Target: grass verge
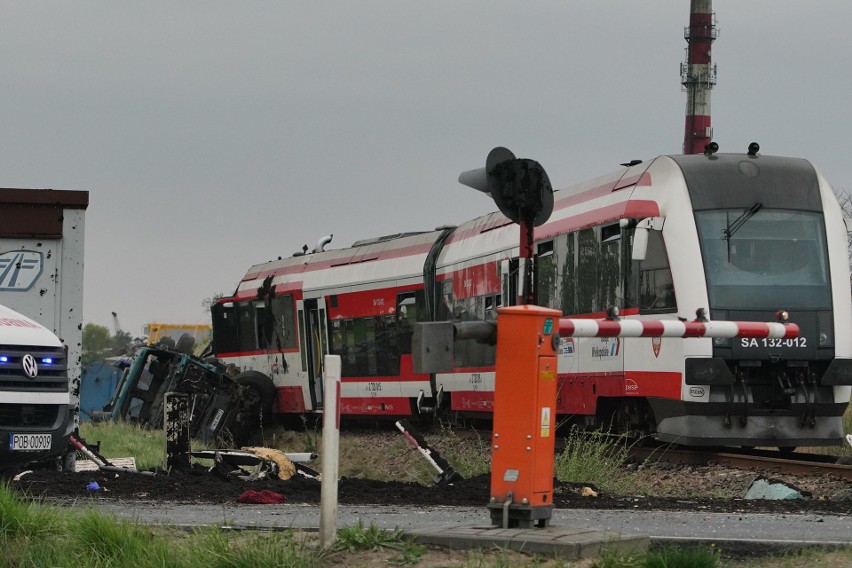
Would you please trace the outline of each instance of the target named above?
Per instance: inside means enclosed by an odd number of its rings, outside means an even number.
[[[613,475],[613,472],[620,471],[627,461],[631,447],[627,436],[615,436],[604,432],[583,430],[573,425],[565,440],[565,448],[555,457],[555,477],[562,482],[593,484],[601,489],[621,494],[634,483],[631,475]]]
[[[35,502],[24,502],[5,484],[0,486],[0,543],[4,552],[0,560],[0,568],[33,568],[47,566],[58,568],[78,568],[83,565],[92,568],[143,568],[276,567],[311,568],[322,566],[323,554],[315,547],[307,546],[304,533],[242,534],[206,529],[190,533],[162,527],[150,527],[117,520],[94,509],[66,510]]]

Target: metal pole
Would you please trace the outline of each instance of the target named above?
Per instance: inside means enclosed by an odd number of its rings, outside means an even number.
[[[337,355],[325,355],[324,360],[324,392],[322,450],[322,468],[320,526],[320,544],[322,549],[328,549],[333,545],[336,539],[336,533],[338,502],[339,437],[340,424],[339,401],[340,397],[341,357]]]
[[[533,252],[534,230],[534,220],[522,218],[519,223],[520,227],[520,235],[519,256],[523,265],[520,269],[522,273],[522,286],[519,292],[518,305],[531,305],[535,303],[533,288]]]

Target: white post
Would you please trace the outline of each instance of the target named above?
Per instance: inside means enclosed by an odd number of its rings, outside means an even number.
[[[322,446],[320,534],[320,544],[322,549],[328,549],[333,545],[336,539],[336,532],[338,501],[339,424],[339,403],[340,395],[341,359],[339,355],[325,355],[324,361],[323,425]]]

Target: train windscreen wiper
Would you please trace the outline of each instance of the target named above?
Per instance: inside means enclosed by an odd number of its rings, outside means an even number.
[[[729,225],[723,232],[722,239],[728,240],[753,216],[762,208],[762,203],[757,202],[732,222]]]

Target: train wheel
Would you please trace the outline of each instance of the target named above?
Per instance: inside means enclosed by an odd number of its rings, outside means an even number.
[[[798,448],[795,446],[778,446],[778,450],[783,453],[793,453]]]
[[[251,389],[259,397],[260,403],[260,424],[270,424],[273,418],[273,414],[272,410],[275,392],[274,386],[271,380],[265,375],[257,371],[245,371],[235,377],[235,381],[244,387]]]

